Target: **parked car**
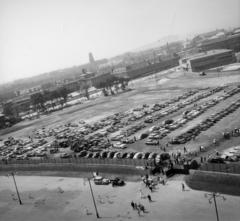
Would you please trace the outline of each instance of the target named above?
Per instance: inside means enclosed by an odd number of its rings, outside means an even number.
[[[120,152],[116,152],[113,157],[113,159],[118,159],[122,158],[122,153]]]
[[[106,158],[108,154],[108,151],[102,151],[100,154],[101,159],[102,158]]]
[[[114,144],[113,145],[114,148],[124,149],[128,146],[127,145],[120,142],[118,142]]]
[[[150,133],[142,133],[140,136],[140,138],[141,140],[147,138],[149,134]]]
[[[126,159],[132,159],[134,157],[135,153],[136,152],[129,152],[126,157]]]
[[[83,158],[92,158],[93,154],[93,152],[87,152],[86,156]]]
[[[143,153],[142,152],[138,152],[134,155],[133,159],[141,159],[143,155]]]
[[[60,158],[72,158],[72,155],[71,155],[67,153],[64,153],[60,155]]]
[[[219,157],[214,157],[216,158],[212,158],[208,159],[208,162],[211,163],[216,163],[225,164],[225,163],[224,159],[223,159]]]
[[[148,159],[155,159],[155,158],[157,155],[158,154],[153,152],[149,154]]]
[[[110,180],[102,177],[100,176],[96,176],[96,178],[95,176],[93,180],[96,185],[106,185],[110,184]]]
[[[150,145],[159,145],[159,140],[148,139],[145,143],[145,144]]]
[[[89,153],[85,150],[82,151],[78,154],[76,155],[79,157],[84,157]]]
[[[117,177],[115,178],[112,180],[111,180],[113,188],[115,186],[124,186],[125,184],[125,182],[121,179]]]
[[[115,153],[117,152],[115,151],[110,151],[107,156],[107,158],[113,158]]]
[[[95,152],[95,154],[94,152],[92,158],[97,158],[101,155],[100,154],[99,152]]]

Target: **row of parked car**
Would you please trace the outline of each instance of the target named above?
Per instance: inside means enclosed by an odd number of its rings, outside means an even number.
[[[82,158],[92,158],[111,159],[150,159],[148,160],[153,159],[160,158],[161,160],[165,160],[170,159],[170,155],[167,153],[162,153],[160,154],[152,152],[124,152],[113,150],[107,150],[99,152],[94,152],[86,151],[84,150],[77,154],[77,157]]]
[[[224,109],[217,113],[212,115],[198,124],[194,127],[174,138],[173,139],[171,142],[171,143],[176,144],[183,144],[189,141],[197,136],[203,131],[207,130],[223,118],[229,114],[233,112],[238,108],[240,107],[240,100],[237,100],[237,101],[233,103]]]
[[[149,133],[148,138],[145,143],[145,144],[150,145],[159,145],[159,140],[163,138],[169,133],[174,130],[180,127],[189,121],[198,116],[202,113],[207,109],[214,105],[218,102],[216,99],[213,99],[209,101],[204,103],[204,104],[187,111],[184,112],[182,117],[176,120],[169,119],[163,122],[158,126],[155,126],[150,129],[150,135]],[[212,89],[202,94],[198,95],[187,101],[180,104],[181,105],[177,108],[173,108],[168,111],[165,111],[165,113],[162,113],[162,116],[165,116],[184,107],[197,101],[213,94],[223,89],[222,87],[218,87],[213,89]]]

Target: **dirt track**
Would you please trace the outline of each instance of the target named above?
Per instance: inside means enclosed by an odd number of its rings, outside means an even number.
[[[101,220],[105,221],[110,220],[118,221],[133,220],[148,220],[155,221],[160,220],[169,221],[207,221],[216,219],[213,205],[208,203],[208,201],[204,196],[205,192],[190,190],[186,187],[186,192],[181,190],[182,177],[177,177],[168,181],[165,186],[159,184],[152,194],[141,182],[129,182],[123,187],[99,186],[92,184],[98,210]],[[74,221],[78,220],[87,221],[92,221],[97,220],[94,209],[89,187],[87,181],[80,178],[23,176],[16,176],[16,179],[23,203],[22,207],[19,205],[15,193],[12,179],[5,176],[0,176],[0,220],[3,221],[33,221],[41,221],[45,220],[60,221],[65,220]],[[239,220],[239,197],[235,197],[226,195],[227,201],[218,200],[219,214],[222,220],[228,220],[235,221]],[[131,208],[130,203],[132,200],[145,206],[147,213],[142,213],[139,218],[137,211]],[[141,189],[144,197],[149,193],[154,201],[150,203],[145,197],[141,199],[139,189]],[[86,215],[87,208],[89,215]]]

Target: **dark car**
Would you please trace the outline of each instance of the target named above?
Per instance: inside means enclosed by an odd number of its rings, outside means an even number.
[[[150,154],[150,152],[147,152],[143,154],[142,159],[148,159],[148,158]]]
[[[108,151],[102,151],[100,154],[101,159],[102,158],[106,158],[108,154]]]
[[[97,158],[101,155],[100,154],[99,152],[95,152],[92,157],[93,158]]]
[[[113,158],[114,154],[118,151],[112,151],[108,153],[107,158]]]
[[[76,155],[79,157],[83,157],[87,155],[89,153],[85,150],[82,151],[78,154]]]
[[[214,163],[225,164],[225,163],[224,159],[220,158],[212,158],[208,159],[209,164],[210,163]]]
[[[92,158],[93,154],[93,152],[88,152],[86,156],[84,157],[87,158]]]
[[[148,137],[149,134],[147,133],[142,133],[140,137],[140,139],[144,139]]]
[[[136,152],[131,152],[127,154],[126,159],[132,159],[134,157],[135,153]]]
[[[123,159],[127,157],[128,153],[126,152],[122,154],[122,157]]]
[[[160,157],[162,161],[170,159],[170,157],[169,153],[162,153],[161,152]]]
[[[117,177],[115,178],[112,180],[111,180],[113,188],[115,186],[124,186],[125,184],[125,182],[121,179]]]

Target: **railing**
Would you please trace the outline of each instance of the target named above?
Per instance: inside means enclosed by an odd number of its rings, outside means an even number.
[[[28,165],[45,164],[103,164],[112,165],[110,164],[119,165],[140,166],[145,166],[153,161],[149,160],[139,159],[113,159],[103,158],[105,159],[99,158],[69,158],[65,159],[59,158],[47,158],[47,159],[27,160],[11,160],[6,162],[4,161],[0,161],[0,167],[4,167],[5,165],[9,165],[16,164],[20,165],[24,164]]]
[[[2,162],[0,164],[0,171],[4,172],[9,171],[68,171],[80,171],[91,172],[95,171],[111,173],[139,174],[145,173],[144,167],[154,163],[150,160],[134,159],[95,159],[88,158],[90,159],[80,158],[73,158],[65,159],[57,158],[55,159],[30,160],[20,160],[10,161],[6,163]],[[142,167],[141,168],[136,167]]]

